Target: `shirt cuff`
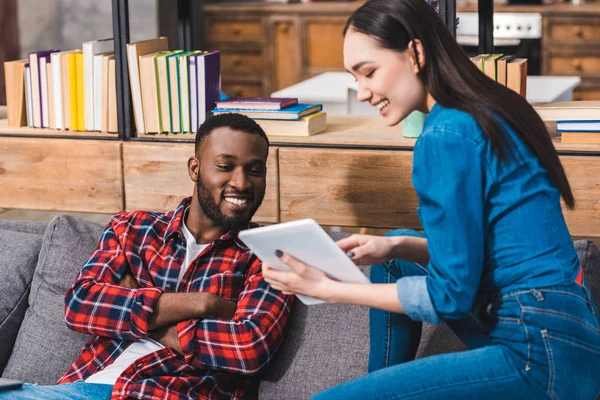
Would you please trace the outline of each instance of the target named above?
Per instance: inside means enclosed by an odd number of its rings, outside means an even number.
[[[442,324],[443,322],[437,314],[431,301],[428,291],[426,283],[427,276],[411,276],[402,278],[397,281],[397,294],[406,315],[414,320],[428,322],[434,324]]]

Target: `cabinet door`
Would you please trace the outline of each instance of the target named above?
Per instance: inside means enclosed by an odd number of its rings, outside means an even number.
[[[300,38],[299,19],[296,17],[273,17],[272,22],[273,48],[273,64],[274,71],[273,86],[273,91],[288,87],[302,80],[303,65],[301,56],[300,45]]]
[[[420,222],[416,210],[418,203],[411,179],[412,163],[412,151],[391,151],[328,149],[309,149],[279,148],[280,196],[280,209],[282,222],[306,218],[312,218],[324,225],[384,228],[420,228]]]
[[[544,35],[546,40],[553,41],[568,42],[572,42],[576,44],[598,44],[600,41],[600,17],[547,17],[544,26],[545,30]]]
[[[123,163],[126,203],[126,210],[131,211],[140,209],[162,211],[174,209],[184,197],[192,196],[194,185],[187,172],[187,159],[194,154],[194,143],[141,143],[129,142],[124,144],[123,155]],[[274,223],[278,221],[278,182],[277,147],[272,147],[269,152],[267,180],[267,188],[263,202],[253,219],[254,221]]]
[[[307,68],[307,77],[330,71],[344,71],[343,60],[343,32],[347,19],[346,17],[307,17],[304,22],[305,40],[304,48]]]

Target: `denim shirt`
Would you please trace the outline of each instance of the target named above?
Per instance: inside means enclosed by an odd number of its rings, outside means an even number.
[[[470,313],[478,297],[491,293],[504,294],[517,290],[545,287],[573,282],[578,272],[579,262],[561,210],[559,190],[551,181],[536,157],[519,138],[510,127],[503,123],[513,141],[512,148],[515,156],[503,161],[495,154],[487,137],[470,114],[435,104],[427,118],[423,131],[414,148],[413,173],[412,178],[419,200],[418,213],[427,238],[430,257],[427,276],[403,277],[397,281],[398,296],[407,315],[413,319],[435,323],[462,318]]]

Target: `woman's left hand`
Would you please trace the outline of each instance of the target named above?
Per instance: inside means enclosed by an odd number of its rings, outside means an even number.
[[[300,261],[287,253],[283,253],[280,260],[289,266],[292,271],[284,271],[276,270],[266,264],[262,265],[263,276],[268,283],[274,288],[281,291],[285,294],[300,294],[325,300],[329,291],[328,288],[334,281],[326,276],[323,272]]]

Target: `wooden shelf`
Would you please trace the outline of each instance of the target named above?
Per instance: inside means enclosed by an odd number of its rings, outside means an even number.
[[[41,128],[21,127],[16,128],[14,127],[9,127],[7,119],[0,119],[0,136],[33,136],[37,137],[42,136],[46,136],[56,138],[56,137],[73,138],[96,138],[101,139],[103,138],[118,139],[118,134],[112,133],[89,131],[79,131],[61,130]]]

